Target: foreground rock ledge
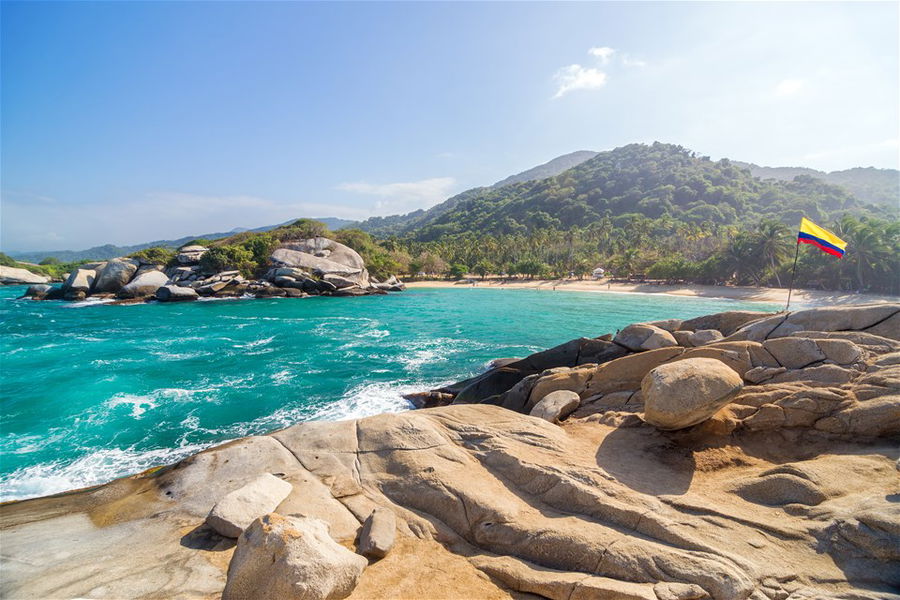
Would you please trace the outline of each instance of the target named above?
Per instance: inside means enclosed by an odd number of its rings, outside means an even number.
[[[900,336],[892,324],[900,306],[873,314],[828,312],[819,332],[815,315],[779,316],[734,326],[732,317],[708,318],[696,330],[732,328],[725,340],[696,348],[666,347],[623,356],[599,344],[578,343],[594,357],[620,355],[613,361],[538,375],[540,401],[556,384],[583,389],[581,407],[559,425],[491,404],[462,404],[336,423],[303,423],[266,436],[250,437],[207,450],[173,465],[88,490],[3,505],[0,510],[3,568],[0,596],[15,598],[220,597],[236,542],[214,533],[203,521],[216,502],[265,473],[277,474],[293,488],[273,512],[286,518],[303,517],[327,522],[329,536],[349,551],[357,551],[362,525],[376,509],[395,515],[397,539],[387,556],[366,566],[350,598],[626,598],[646,600],[733,599],[893,598],[900,581],[900,505],[897,501],[900,423]],[[780,372],[761,384],[748,384],[712,418],[686,429],[667,433],[641,421],[640,381],[649,370],[689,353],[717,358],[739,373],[764,368]],[[856,361],[850,366],[825,358],[800,369],[787,369],[765,350],[766,339],[813,339],[823,355]],[[547,365],[547,354],[532,359],[531,366]]]

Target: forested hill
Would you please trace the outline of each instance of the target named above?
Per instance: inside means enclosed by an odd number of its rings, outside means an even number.
[[[599,153],[591,151],[576,151],[553,159],[545,163],[506,178],[490,186],[470,189],[426,210],[422,209],[405,214],[385,217],[371,217],[355,226],[374,235],[383,237],[407,232],[432,221],[454,208],[461,203],[476,197],[486,191],[524,182],[543,179],[557,175],[592,158]]]
[[[454,198],[453,206],[438,214],[421,216],[412,227],[405,227],[402,232],[417,240],[428,241],[462,233],[501,234],[527,234],[536,230],[584,227],[605,218],[638,215],[653,219],[666,217],[687,223],[721,225],[748,225],[766,218],[796,225],[802,215],[825,223],[843,212],[884,216],[896,213],[896,207],[864,203],[844,189],[809,176],[799,176],[791,181],[761,180],[728,159],[713,161],[680,146],[656,142],[652,145],[632,144],[601,153],[577,166],[552,177],[493,188],[473,189]]]
[[[789,182],[798,176],[810,176],[830,184],[841,186],[863,202],[896,206],[900,200],[900,172],[894,169],[864,168],[860,167],[837,171],[825,172],[803,167],[768,167],[734,161],[737,165],[748,169],[753,175],[762,179],[775,179]]]

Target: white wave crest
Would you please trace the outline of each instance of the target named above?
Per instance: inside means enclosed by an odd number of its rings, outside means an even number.
[[[96,450],[68,463],[57,461],[42,463],[19,469],[0,477],[0,501],[17,500],[48,495],[99,484],[121,477],[138,473],[152,467],[172,463],[209,446],[211,444],[187,444],[174,448],[139,451],[130,448],[126,449],[113,448]]]

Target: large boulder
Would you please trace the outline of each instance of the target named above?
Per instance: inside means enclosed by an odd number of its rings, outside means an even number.
[[[255,520],[260,517],[274,511],[278,506],[291,492],[293,488],[291,484],[269,473],[264,473],[242,487],[224,496],[211,510],[206,519],[207,524],[213,529],[225,537],[236,538]]]
[[[67,299],[71,300],[76,299],[80,299],[82,294],[89,294],[94,286],[94,283],[97,279],[97,273],[103,268],[98,268],[91,265],[85,265],[71,272],[62,286],[63,293]]]
[[[378,506],[366,520],[361,531],[358,549],[359,553],[369,558],[379,559],[384,558],[393,546],[396,538],[396,518],[392,510]]]
[[[255,520],[240,537],[228,570],[227,581],[222,596],[222,600],[248,600],[276,598],[298,600],[337,600],[345,598],[351,594],[368,562],[365,558],[336,543],[330,536],[327,523],[316,518],[304,517],[287,517],[272,513]]]
[[[321,278],[330,275],[344,278],[361,287],[369,287],[370,283],[363,259],[356,251],[344,245],[327,238],[319,237],[302,241],[283,244],[273,252],[270,258],[276,268],[290,268],[310,271]]]
[[[644,401],[644,421],[662,430],[677,430],[705,421],[728,403],[743,387],[742,377],[721,361],[710,358],[691,358],[657,366],[645,376],[641,384],[641,389]]]
[[[550,393],[543,397],[534,407],[529,414],[552,423],[555,423],[566,417],[577,409],[580,403],[580,398],[578,393],[567,390],[559,390]]]
[[[51,285],[45,284],[35,284],[29,286],[25,292],[22,297],[28,297],[32,298],[41,299],[45,298],[49,292],[53,289]]]
[[[159,288],[167,284],[168,278],[162,271],[155,270],[146,270],[137,274],[131,282],[121,288],[117,295],[121,298],[133,298],[150,296],[156,293]]]
[[[166,285],[157,289],[155,294],[157,299],[161,302],[189,301],[198,299],[198,292],[192,288],[174,285]]]
[[[208,249],[206,247],[199,245],[189,245],[181,248],[176,256],[176,259],[179,264],[186,265],[197,264]]]
[[[648,324],[632,324],[619,331],[614,340],[616,343],[633,351],[638,351],[653,350],[667,347],[678,346],[677,342],[671,333],[660,327]]]
[[[48,283],[51,278],[36,274],[24,269],[0,265],[0,284],[37,284]]]
[[[116,258],[109,261],[99,273],[94,284],[93,292],[106,293],[113,293],[117,292],[130,281],[137,271],[140,265],[139,261],[133,259],[123,258]]]

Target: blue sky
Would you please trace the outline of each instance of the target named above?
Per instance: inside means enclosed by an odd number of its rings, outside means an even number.
[[[715,158],[726,157],[775,166],[808,166],[828,170],[857,166],[898,167],[898,3],[865,3],[452,3],[122,2],[2,2],[2,236],[0,246],[5,251],[80,248],[103,243],[122,244],[269,224],[301,216],[361,217],[399,213],[434,204],[463,189],[489,183],[579,148],[602,150],[641,140],[678,143]]]

